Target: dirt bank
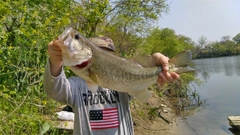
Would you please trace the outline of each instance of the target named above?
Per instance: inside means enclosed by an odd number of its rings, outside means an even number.
[[[168,98],[164,97],[159,97],[155,95],[150,99],[149,104],[142,104],[136,101],[131,104],[131,108],[133,119],[134,125],[135,135],[176,135],[181,131],[176,122],[177,118],[176,113],[176,111],[170,102]]]

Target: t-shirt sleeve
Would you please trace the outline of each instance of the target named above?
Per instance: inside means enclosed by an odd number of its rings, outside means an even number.
[[[57,101],[65,104],[69,104],[71,105],[73,101],[71,87],[75,87],[72,85],[70,85],[69,79],[67,79],[64,72],[63,67],[62,68],[61,74],[59,76],[55,77],[51,75],[50,68],[49,59],[48,61],[45,68],[44,75],[43,83],[44,89],[46,92],[48,96]]]

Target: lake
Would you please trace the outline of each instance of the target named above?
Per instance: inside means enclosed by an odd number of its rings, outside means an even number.
[[[199,107],[199,109],[190,115],[184,115],[185,113],[177,121],[178,125],[181,129],[182,134],[187,135],[239,135],[240,133],[237,133],[229,126],[227,117],[231,115],[240,115],[240,56],[232,56],[228,57],[212,58],[205,59],[201,59],[193,60],[192,62],[196,69],[197,69],[196,73],[197,77],[204,81],[200,86],[193,84],[190,85],[191,88],[196,89],[197,93],[200,95],[201,99],[206,99],[206,105],[203,107]]]

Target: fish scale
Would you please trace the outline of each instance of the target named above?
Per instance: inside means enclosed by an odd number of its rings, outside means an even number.
[[[98,79],[97,82],[103,86],[108,88],[109,87],[126,92],[129,90],[127,90],[131,85],[131,90],[134,91],[138,90],[139,86],[137,86],[143,84],[147,85],[151,84],[157,81],[158,75],[162,70],[162,68],[160,67],[153,67],[145,68],[139,65],[134,63],[131,61],[126,60],[107,52],[104,50],[100,50],[105,52],[100,58],[98,55],[94,55],[94,54],[98,54],[98,53],[93,51],[93,58],[92,59],[97,62],[93,62],[90,68],[91,71],[97,72]],[[124,86],[115,86],[113,85],[118,84],[118,82],[120,82],[124,83]],[[108,69],[106,70],[102,70],[106,68]]]

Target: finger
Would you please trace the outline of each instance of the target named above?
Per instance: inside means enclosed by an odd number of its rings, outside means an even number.
[[[59,46],[61,44],[63,44],[63,42],[59,40],[55,40],[57,39],[53,40],[48,44],[48,50],[52,50],[50,49],[58,51],[61,50]]]
[[[56,46],[58,46],[64,43],[62,42],[64,41],[58,40],[53,40],[53,44]]]
[[[167,81],[169,82],[173,82],[174,80],[170,73],[169,72],[165,72],[164,70],[163,74]]]
[[[168,62],[169,58],[163,55],[161,60],[163,60],[161,62],[163,70],[166,71],[170,70],[169,69],[169,67],[168,64],[169,66]]]
[[[176,73],[174,72],[172,72],[171,75],[174,80],[179,79],[180,76]]]
[[[162,72],[160,73],[159,74],[159,78],[160,78],[162,82],[166,83],[170,83],[169,82],[165,77],[165,76]]]
[[[58,56],[62,56],[62,55],[61,51],[57,51],[52,50],[48,51],[49,55]]]
[[[166,72],[169,70],[168,63],[163,63],[162,65],[163,71],[167,71]]]
[[[56,51],[60,51],[61,53],[61,50],[58,46],[54,45],[52,46],[52,50]]]
[[[49,46],[53,45],[53,41],[52,41],[47,45]]]
[[[54,45],[49,45],[48,48],[48,53],[49,55],[62,56],[62,52],[61,49],[57,48],[59,47],[54,47]]]
[[[152,55],[153,59],[157,65],[161,65],[164,71],[168,71],[169,70],[168,63],[169,58],[164,55],[160,53],[155,53]]]
[[[159,85],[160,83],[160,85],[164,84],[164,83],[161,78],[160,79],[159,77],[157,81]]]

